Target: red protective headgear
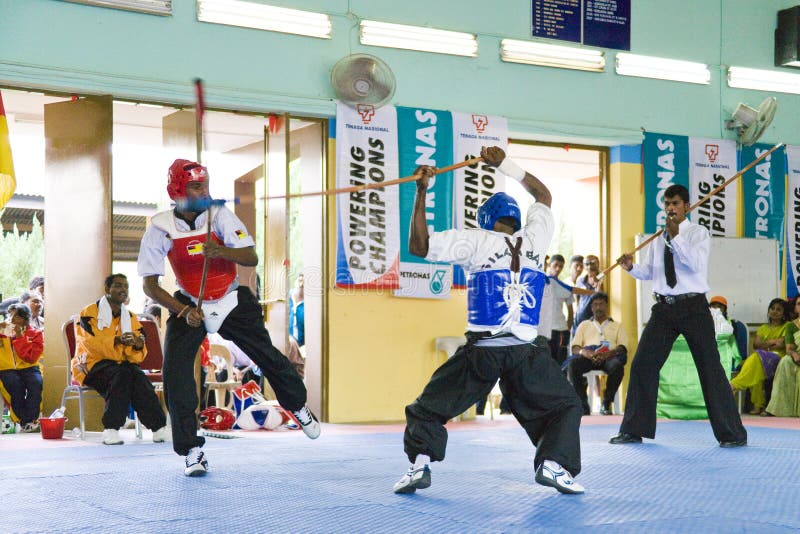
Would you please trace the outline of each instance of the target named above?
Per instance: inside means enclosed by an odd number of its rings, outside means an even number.
[[[210,430],[230,430],[235,422],[235,415],[231,410],[215,407],[208,407],[201,412],[199,418],[201,427]]]
[[[174,200],[185,198],[185,185],[189,182],[208,182],[208,174],[207,169],[198,163],[183,159],[176,159],[170,167],[168,171],[168,178],[167,191],[171,199]]]

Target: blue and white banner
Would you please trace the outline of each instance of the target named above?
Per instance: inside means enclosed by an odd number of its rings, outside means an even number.
[[[337,220],[338,230],[336,286],[396,289],[399,285],[399,195],[397,186],[364,190],[337,196]],[[337,106],[337,188],[379,183],[398,177],[398,154],[397,115],[394,107],[386,106],[377,109],[372,106],[360,105],[355,109],[339,102]]]
[[[769,238],[776,239],[783,246],[785,203],[786,158],[783,146],[771,154],[741,176],[743,192],[744,237],[763,238]],[[771,145],[756,144],[752,146],[743,146],[741,150],[741,168],[745,167],[769,150]]]
[[[452,118],[450,112],[415,108],[397,107],[399,166],[399,176],[411,176],[419,165],[442,167],[450,166],[453,162],[452,133]],[[422,258],[412,255],[408,250],[410,225],[416,194],[416,182],[410,181],[399,185],[400,227],[400,287],[393,295],[403,297],[448,299],[452,281],[452,269],[449,263],[431,263]],[[452,228],[453,182],[452,172],[436,175],[430,179],[425,202],[425,211],[429,233],[446,230]]]
[[[786,152],[788,179],[788,188],[786,213],[787,231],[786,255],[787,259],[787,297],[791,298],[798,295],[800,286],[800,146],[786,146]]]
[[[477,228],[477,210],[483,202],[496,192],[505,190],[505,176],[495,168],[482,163],[458,169],[453,172],[455,229]],[[507,152],[508,142],[507,120],[502,117],[460,113],[452,113],[453,131],[453,161],[457,162],[479,157],[482,146],[498,146]],[[466,287],[466,278],[461,266],[453,266],[453,286],[461,288]]]
[[[688,137],[653,133],[644,133],[643,152],[645,207],[644,233],[649,234],[655,233],[666,224],[666,214],[664,210],[664,190],[674,184],[679,184],[689,188],[689,152]]]
[[[737,172],[737,162],[736,141],[727,140],[700,138],[689,138],[689,150],[690,204],[694,204]],[[690,215],[691,221],[706,227],[712,236],[736,237],[737,228],[738,180],[734,182],[695,209]]]
[[[412,174],[418,165],[446,166],[479,156],[482,146],[499,146],[506,151],[508,142],[506,118],[424,109],[386,106],[379,108],[361,105],[355,109],[340,103],[337,107],[337,188],[380,182]],[[416,183],[412,181],[392,187],[361,191],[338,196],[337,286],[396,289],[395,296],[426,298],[448,298],[452,285],[466,287],[466,281],[462,269],[445,264],[433,264],[408,253],[409,228],[416,192]],[[477,208],[495,192],[505,190],[504,178],[492,167],[482,164],[438,175],[430,180],[426,196],[426,216],[430,233],[451,228],[477,228]],[[455,282],[457,268],[460,283]]]

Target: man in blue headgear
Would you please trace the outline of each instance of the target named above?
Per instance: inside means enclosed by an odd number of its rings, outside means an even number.
[[[515,417],[527,433],[536,449],[534,461],[535,481],[564,493],[584,493],[583,487],[572,479],[581,469],[579,431],[582,409],[578,397],[550,355],[547,339],[539,333],[540,314],[550,313],[550,309],[543,309],[542,298],[547,279],[543,271],[546,252],[554,231],[550,192],[538,178],[520,168],[498,147],[484,147],[481,153],[485,163],[518,180],[536,201],[528,211],[524,226],[518,204],[506,193],[495,193],[478,210],[479,229],[451,230],[429,234],[425,213],[426,193],[434,168],[420,167],[409,239],[409,251],[430,261],[458,263],[468,272],[468,308],[467,343],[436,371],[420,396],[405,409],[407,424],[404,439],[405,451],[412,465],[394,487],[395,493],[409,493],[431,486],[430,462],[444,460],[447,439],[446,422],[467,409],[477,399],[488,394],[499,377],[501,391]]]

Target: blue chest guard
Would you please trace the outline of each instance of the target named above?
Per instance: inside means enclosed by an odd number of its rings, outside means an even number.
[[[471,273],[468,282],[468,323],[488,327],[499,331],[509,325],[519,323],[534,327],[538,326],[542,295],[547,281],[547,276],[539,271],[524,267],[519,272],[519,280],[515,283],[516,274],[507,269],[490,270]]]

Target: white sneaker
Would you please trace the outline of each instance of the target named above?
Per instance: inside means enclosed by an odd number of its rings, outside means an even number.
[[[412,464],[409,469],[393,487],[394,493],[402,494],[413,493],[418,489],[424,489],[430,487],[431,483],[431,472],[428,464],[425,464],[421,467],[415,468]]]
[[[304,432],[310,439],[314,439],[318,438],[321,432],[321,426],[315,415],[309,410],[307,406],[303,406],[300,410],[290,412],[293,418]]]
[[[541,485],[550,486],[565,494],[581,494],[585,491],[583,486],[574,481],[572,475],[556,462],[551,460],[545,460],[535,473],[535,481]]]
[[[167,426],[164,426],[159,429],[155,430],[153,433],[152,439],[154,443],[162,443],[166,441],[169,436],[169,431]]]
[[[185,468],[184,472],[186,476],[193,477],[205,476],[209,468],[207,460],[203,451],[200,447],[193,447],[189,452],[185,458]]]
[[[106,445],[120,445],[124,443],[117,429],[104,429],[102,435],[102,443]]]

